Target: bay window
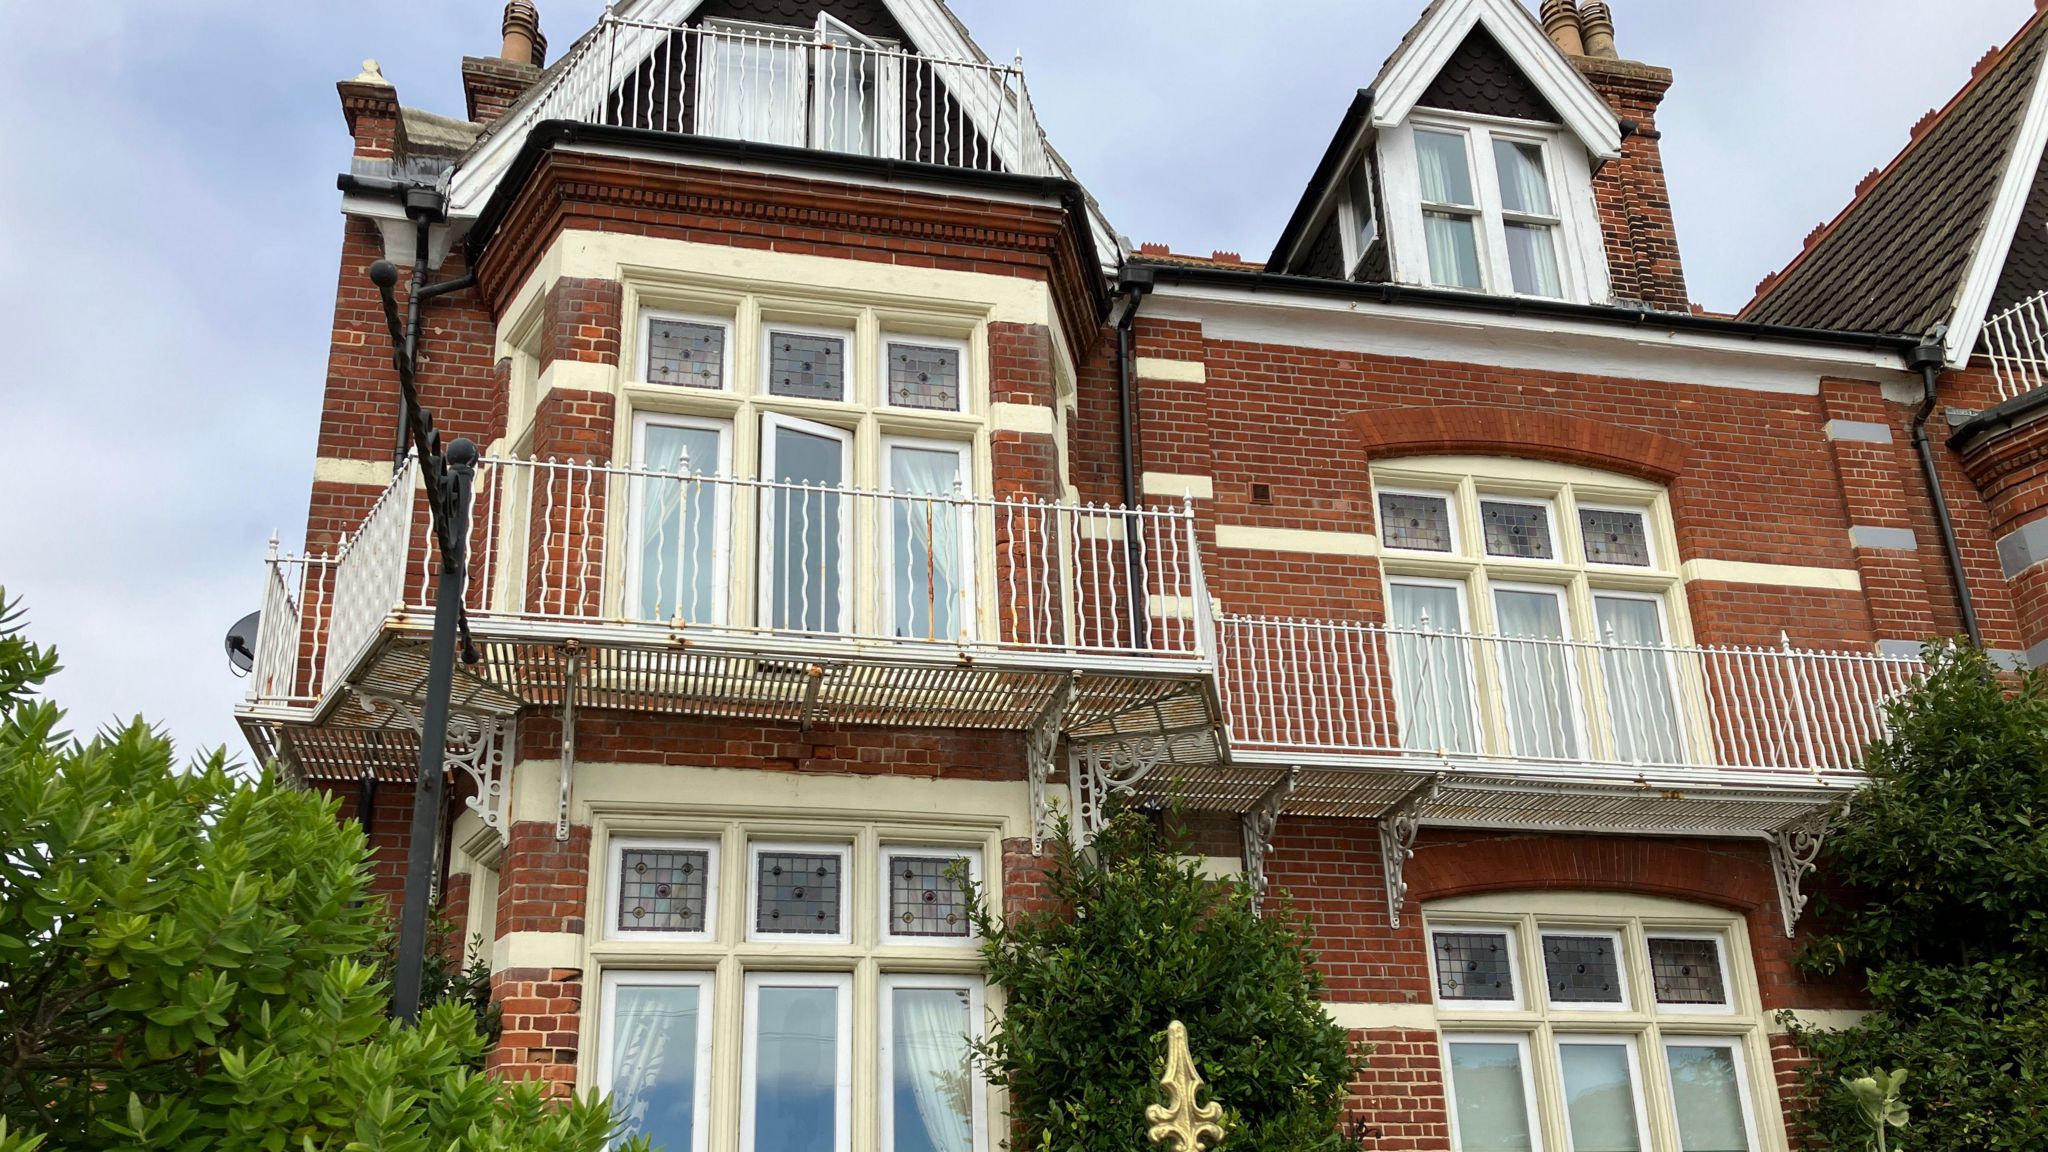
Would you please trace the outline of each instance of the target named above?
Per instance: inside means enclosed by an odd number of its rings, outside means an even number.
[[[1482,458],[1434,458],[1400,462],[1375,469],[1393,703],[1404,747],[1418,751],[1553,760],[1683,765],[1705,738],[1673,646],[1683,640],[1683,607],[1666,497],[1656,486],[1578,468]]]
[[[1455,1150],[1459,1152],[1752,1152],[1775,1145],[1762,1137],[1776,1117],[1759,1112],[1751,1077],[1767,1066],[1768,1050],[1738,916],[1661,899],[1586,894],[1542,893],[1460,898],[1425,908]]]

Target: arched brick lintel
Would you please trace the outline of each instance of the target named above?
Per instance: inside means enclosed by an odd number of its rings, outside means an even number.
[[[1346,418],[1372,458],[1449,454],[1503,455],[1581,465],[1668,484],[1683,472],[1691,448],[1686,442],[1645,430],[1552,411],[1473,406],[1421,406],[1354,412]]]

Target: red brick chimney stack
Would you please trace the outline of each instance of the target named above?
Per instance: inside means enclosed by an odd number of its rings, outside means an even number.
[[[546,40],[540,29],[538,12],[531,0],[509,0],[505,7],[501,23],[501,47],[498,56],[489,58],[465,57],[462,66],[468,119],[488,125],[500,117],[537,79],[545,62]]]

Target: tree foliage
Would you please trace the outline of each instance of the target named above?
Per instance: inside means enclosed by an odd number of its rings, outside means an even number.
[[[1871,1130],[1853,1095],[1837,1085],[1873,1066],[1911,1069],[1901,1095],[1913,1114],[1906,1142],[1917,1152],[2007,1152],[2048,1148],[2048,678],[2037,672],[2017,679],[1997,674],[1984,655],[1967,647],[1930,647],[1931,674],[1924,685],[1892,708],[1890,737],[1873,747],[1866,762],[1871,779],[1846,826],[1830,839],[1822,868],[1843,890],[1817,904],[1823,929],[1808,945],[1803,962],[1816,973],[1862,973],[1876,1010],[1853,1029],[1799,1033],[1818,1059],[1808,1075],[1817,1100],[1806,1117],[1830,1148],[1862,1149]]]
[[[368,888],[368,849],[359,825],[338,820],[336,801],[265,778],[248,782],[230,772],[220,751],[180,772],[169,739],[138,720],[81,742],[59,733],[60,710],[34,695],[56,666],[55,655],[22,636],[18,611],[0,598],[0,1125],[0,1148],[113,1149],[595,1152],[605,1146],[611,1119],[602,1103],[549,1104],[534,1084],[508,1089],[477,1071],[486,1042],[469,1005],[450,999],[426,1011],[416,1028],[386,1022],[386,987],[376,976],[386,937],[385,912]]]
[[[1042,1152],[1125,1152],[1145,1146],[1144,1107],[1163,1100],[1158,1084],[1168,1023],[1182,1020],[1209,1097],[1225,1108],[1226,1147],[1240,1152],[1302,1152],[1352,1147],[1339,1130],[1347,1087],[1360,1070],[1360,1054],[1321,1008],[1322,986],[1298,920],[1269,900],[1265,917],[1254,913],[1245,885],[1210,880],[1180,853],[1181,840],[1133,811],[1115,814],[1087,852],[1074,852],[1057,836],[1046,881],[1050,907],[1002,921],[984,909],[978,920],[989,978],[1006,990],[1003,1016],[978,1053],[990,1076],[1008,1087],[1012,1120]]]

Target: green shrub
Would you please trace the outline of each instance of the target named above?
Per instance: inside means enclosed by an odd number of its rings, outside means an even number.
[[[1828,842],[1822,874],[1843,889],[1837,898],[1816,901],[1821,930],[1804,950],[1803,963],[1816,973],[1862,974],[1876,1010],[1856,1027],[1840,1032],[1801,1030],[1799,1036],[1817,1058],[1807,1081],[1816,1101],[1804,1117],[1827,1147],[1863,1149],[1871,1131],[1855,1097],[1839,1084],[1874,1067],[1911,1069],[1902,1098],[1913,1114],[1906,1143],[1916,1152],[2015,1152],[2048,1148],[2048,682],[2040,673],[2000,678],[1982,653],[1962,647],[1933,647],[1929,680],[1892,709],[1890,737],[1872,748],[1866,765],[1872,780],[1857,798],[1851,818]]]
[[[1180,854],[1181,840],[1134,812],[1116,813],[1088,852],[1073,852],[1064,835],[1055,838],[1046,885],[1054,908],[1001,921],[984,911],[978,922],[989,977],[1007,997],[1001,1019],[978,1052],[989,1075],[1009,1090],[1012,1119],[1032,1147],[1050,1152],[1128,1152],[1145,1147],[1144,1106],[1164,1102],[1156,1082],[1163,1066],[1165,1028],[1176,1018],[1188,1025],[1192,1053],[1212,1099],[1225,1108],[1226,1148],[1238,1152],[1298,1152],[1352,1147],[1338,1131],[1348,1085],[1360,1070],[1360,1055],[1321,1008],[1322,987],[1297,919],[1270,899],[1265,917],[1254,914],[1246,887],[1207,879]]]

